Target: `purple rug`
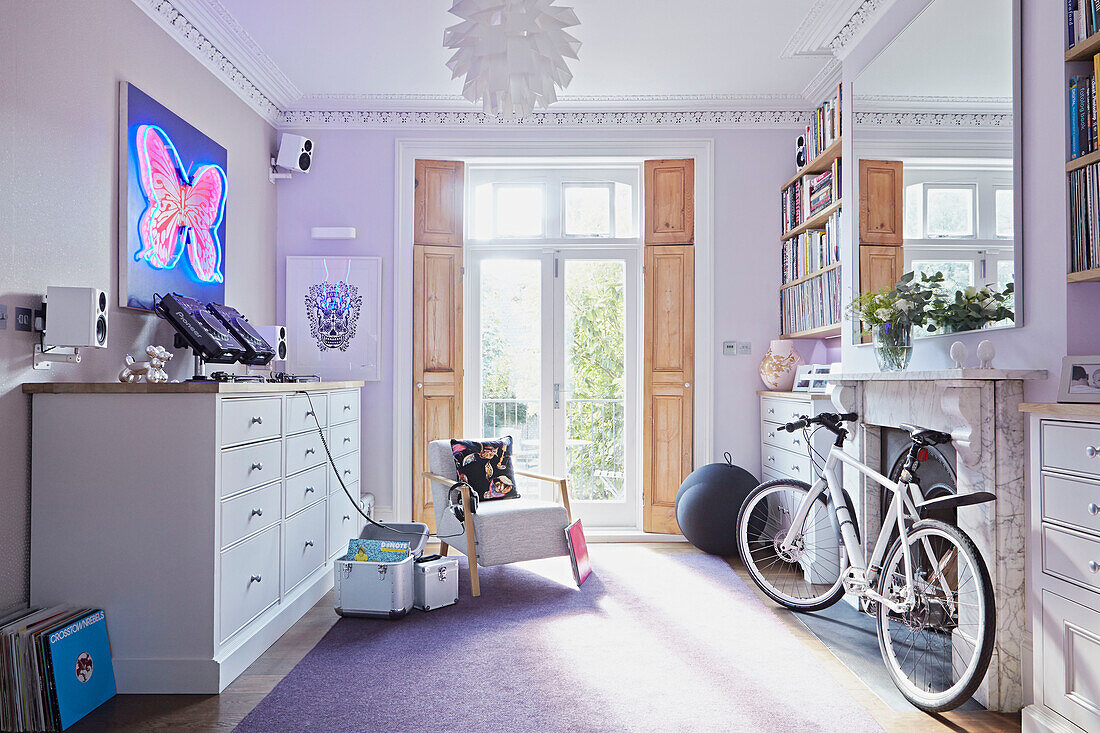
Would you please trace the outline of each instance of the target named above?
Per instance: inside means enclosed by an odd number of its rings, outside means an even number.
[[[402,620],[342,619],[238,726],[240,732],[303,731],[775,731],[881,731],[876,722],[827,672],[722,559],[699,554],[665,555],[632,545],[590,545],[594,573],[580,589],[573,584],[568,559],[560,558],[481,570],[482,597],[470,597],[464,557],[461,561],[459,604],[427,613],[414,610]]]

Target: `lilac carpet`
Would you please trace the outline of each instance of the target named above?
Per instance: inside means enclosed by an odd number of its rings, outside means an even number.
[[[402,621],[341,619],[316,646],[241,723],[237,731],[447,731],[841,731],[851,733],[882,730],[730,568],[719,558],[697,554],[665,555],[631,545],[596,545],[592,550],[594,573],[580,590],[573,585],[567,559],[563,558],[481,570],[482,597],[470,597],[465,562],[462,558],[461,600],[454,606],[427,613],[414,610]]]

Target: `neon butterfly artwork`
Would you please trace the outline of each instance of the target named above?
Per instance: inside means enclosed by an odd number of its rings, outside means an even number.
[[[222,283],[222,248],[217,231],[222,222],[227,192],[225,172],[217,165],[200,165],[190,177],[184,170],[174,145],[160,127],[140,124],[136,132],[137,153],[140,184],[147,203],[138,225],[138,231],[141,248],[135,255],[135,260],[144,260],[156,269],[170,269],[175,267],[185,248],[194,274],[201,282]]]

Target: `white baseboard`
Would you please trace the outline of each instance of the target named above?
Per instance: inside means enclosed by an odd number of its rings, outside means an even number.
[[[597,528],[585,530],[585,540],[590,543],[682,543],[687,541],[682,535],[674,534],[649,533],[637,529]]]
[[[1022,733],[1083,733],[1082,729],[1053,712],[1043,706],[1032,704],[1022,709]]]

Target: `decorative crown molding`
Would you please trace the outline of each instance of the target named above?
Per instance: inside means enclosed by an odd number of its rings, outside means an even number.
[[[263,118],[277,125],[282,121],[283,112],[267,95],[204,34],[168,0],[132,0],[136,4],[171,36]]]
[[[909,95],[861,94],[853,98],[853,108],[861,112],[929,113],[950,114],[992,114],[1011,115],[1013,104],[1013,97],[977,96]]]
[[[806,110],[644,111],[610,112],[539,112],[520,119],[496,118],[477,112],[370,111],[366,110],[331,111],[327,110],[308,111],[292,110],[285,113],[283,126],[296,129],[327,127],[388,129],[414,127],[500,128],[520,128],[619,127],[623,126],[657,128],[687,127],[702,128],[731,128],[758,127],[800,129],[806,122]]]
[[[804,14],[798,27],[780,53],[780,58],[791,58],[799,56],[831,56],[843,59],[847,48],[864,36],[880,15],[894,0],[817,0]]]
[[[927,128],[1010,128],[1013,124],[1013,114],[981,113],[977,114],[957,113],[872,112],[858,112],[853,113],[856,127]]]

